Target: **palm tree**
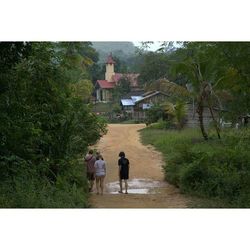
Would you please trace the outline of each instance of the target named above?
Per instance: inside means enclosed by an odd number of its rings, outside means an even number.
[[[185,123],[186,111],[186,106],[184,101],[178,100],[176,104],[174,104],[170,102],[166,102],[163,104],[162,105],[164,111],[167,115],[169,120],[172,120],[175,124],[176,126],[179,130],[182,129]]]
[[[176,62],[173,63],[172,70],[175,75],[180,74],[184,74],[187,78],[191,87],[189,90],[190,91],[190,95],[194,100],[197,106],[196,111],[198,115],[199,122],[201,131],[203,136],[205,140],[208,140],[208,135],[205,128],[203,120],[204,107],[208,107],[211,115],[214,122],[215,128],[217,132],[218,138],[220,138],[220,129],[213,110],[215,102],[219,103],[217,95],[215,93],[214,89],[220,82],[224,78],[222,73],[223,71],[223,67],[218,67],[220,60],[216,54],[216,50],[213,49],[213,44],[209,43],[187,43],[183,48],[178,50],[177,52],[180,59]]]

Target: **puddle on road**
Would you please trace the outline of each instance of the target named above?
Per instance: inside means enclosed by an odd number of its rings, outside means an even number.
[[[166,183],[162,181],[158,181],[147,179],[132,179],[128,181],[128,187],[129,185],[128,192],[128,193],[133,194],[146,194],[150,193],[151,194],[156,192],[155,190],[156,188],[165,187],[166,185]],[[117,180],[116,182],[108,183],[106,185],[107,192],[113,194],[119,194],[118,190],[119,191],[120,190],[119,183]],[[123,190],[124,188],[124,181],[123,183]]]
[[[149,193],[149,189],[128,189],[128,193],[133,194],[145,194]],[[117,191],[113,191],[108,193],[115,194],[119,194],[119,192]],[[118,189],[119,191],[119,188]]]

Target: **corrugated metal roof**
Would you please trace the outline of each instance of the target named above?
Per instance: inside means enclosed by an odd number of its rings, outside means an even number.
[[[133,101],[134,102],[135,102],[142,99],[144,97],[140,96],[131,96],[131,98]]]
[[[121,99],[121,102],[123,106],[134,106],[134,103],[132,99]]]
[[[148,94],[150,95],[145,96],[142,98],[136,101],[137,103],[141,101],[141,100],[145,100],[153,96],[160,94],[167,96],[168,96],[168,95],[160,91],[155,91],[155,92]]]

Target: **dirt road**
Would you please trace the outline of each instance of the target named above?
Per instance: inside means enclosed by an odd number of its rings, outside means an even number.
[[[148,147],[141,144],[138,130],[144,128],[145,124],[110,124],[108,127],[108,132],[99,142],[96,146],[103,156],[107,164],[107,175],[105,181],[105,192],[103,196],[92,193],[90,200],[92,207],[97,208],[183,208],[187,207],[188,199],[181,195],[178,189],[164,181],[164,176],[162,171],[163,159],[161,153],[155,151],[152,147]],[[124,151],[130,162],[129,191],[128,189],[129,194],[119,194],[118,175],[118,168],[117,164],[118,160],[118,155],[120,151]]]

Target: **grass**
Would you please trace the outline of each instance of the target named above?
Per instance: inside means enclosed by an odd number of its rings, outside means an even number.
[[[146,128],[142,130],[141,131],[141,135],[142,143],[145,144],[150,144],[154,146],[160,151],[161,151],[166,158],[169,154],[173,154],[175,151],[175,146],[178,145],[185,143],[191,143],[194,141],[203,141],[201,138],[200,133],[198,130],[190,129],[186,129],[181,131],[156,129],[149,127]]]
[[[186,129],[181,131],[157,129],[155,125],[141,130],[141,139],[144,144],[151,144],[163,153],[166,163],[164,167],[165,178],[169,182],[180,188],[181,192],[195,197],[194,202],[189,206],[194,207],[250,207],[250,161],[249,150],[250,130],[227,130],[222,133],[222,139],[218,140],[214,132],[210,131],[210,137],[208,141],[204,141],[200,133],[199,129]]]
[[[113,104],[111,103],[100,103],[102,102],[94,104],[93,105],[93,111],[96,112],[103,113],[110,112],[112,110]]]
[[[88,201],[88,187],[84,167],[82,161],[75,160],[72,164],[69,170],[64,174],[57,176],[57,179],[53,181],[25,166],[20,165],[18,166],[19,170],[16,172],[15,177],[4,180],[1,180],[0,199],[0,207],[3,208],[88,208],[90,205]]]

